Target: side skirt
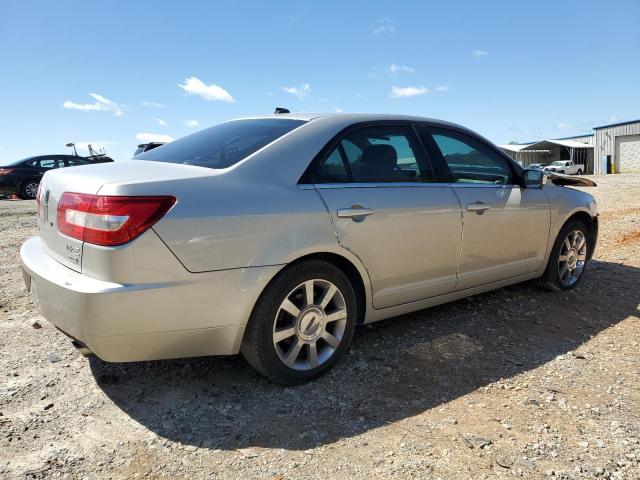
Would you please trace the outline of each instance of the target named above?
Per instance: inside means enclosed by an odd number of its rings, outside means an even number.
[[[446,294],[418,301],[395,306],[379,310],[369,307],[365,319],[364,324],[371,323],[389,318],[417,311],[439,305],[486,292],[533,279],[541,276],[537,271],[529,274],[519,276],[467,289]]]

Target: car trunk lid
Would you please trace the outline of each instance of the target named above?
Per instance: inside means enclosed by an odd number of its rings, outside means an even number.
[[[152,182],[174,180],[178,178],[206,176],[211,170],[203,168],[177,164],[143,161],[136,160],[89,165],[73,168],[50,171],[45,174],[41,182],[37,200],[39,213],[37,222],[40,236],[48,254],[62,264],[75,271],[82,272],[82,256],[85,242],[60,233],[57,220],[57,209],[61,196],[66,192],[96,195],[106,184]]]

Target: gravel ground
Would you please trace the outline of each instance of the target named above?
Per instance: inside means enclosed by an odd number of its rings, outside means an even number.
[[[547,293],[525,283],[358,329],[350,353],[329,373],[313,383],[291,389],[273,385],[253,372],[240,357],[196,359],[114,365],[78,355],[65,337],[40,317],[26,298],[18,260],[19,244],[35,233],[33,202],[0,202],[0,478],[261,478],[277,480],[304,478],[444,479],[489,478],[640,479],[640,319],[640,174],[594,178],[600,185],[593,189],[601,211],[601,236],[596,254],[579,288],[569,293]]]

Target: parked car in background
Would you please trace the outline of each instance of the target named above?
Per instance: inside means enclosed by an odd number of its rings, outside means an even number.
[[[528,165],[528,167],[526,168],[532,169],[541,170],[544,168],[545,164],[539,163],[535,163]]]
[[[165,142],[151,142],[147,143],[139,144],[135,152],[134,153],[134,157],[142,153],[164,145],[165,145]]]
[[[18,195],[24,199],[34,199],[40,182],[44,174],[48,171],[60,168],[83,165],[88,165],[90,162],[86,158],[72,155],[45,155],[43,156],[36,156],[16,161],[5,166],[0,166],[0,193],[13,193]]]
[[[472,131],[450,123],[418,117],[364,114],[282,114],[226,122],[141,154],[133,160],[46,173],[41,185],[38,215],[39,234],[23,243],[21,254],[26,287],[46,318],[73,339],[75,344],[107,361],[120,362],[241,353],[256,370],[280,384],[298,384],[312,379],[331,367],[347,351],[356,325],[385,319],[527,280],[548,289],[569,290],[577,285],[594,250],[598,230],[597,203],[588,193],[552,184],[554,176],[521,167],[500,149]],[[559,182],[569,183],[574,179],[557,175]]]
[[[584,164],[577,164],[571,161],[560,160],[562,161],[555,161],[542,169],[545,171],[557,173],[571,175],[575,174],[580,175],[584,172]]]

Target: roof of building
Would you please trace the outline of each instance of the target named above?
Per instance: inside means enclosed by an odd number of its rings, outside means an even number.
[[[530,145],[531,144],[503,144],[501,145],[496,145],[501,149],[510,151],[515,152],[519,152],[524,148]]]
[[[589,148],[594,149],[593,145],[586,144],[584,143],[571,140],[543,140],[524,147],[524,148],[520,150],[543,150],[553,148],[557,146],[562,146],[572,148]]]
[[[615,123],[600,126],[594,127],[593,126],[594,131],[596,129],[609,128],[623,125],[636,123],[640,123],[640,119],[635,119],[637,120],[633,120]]]

